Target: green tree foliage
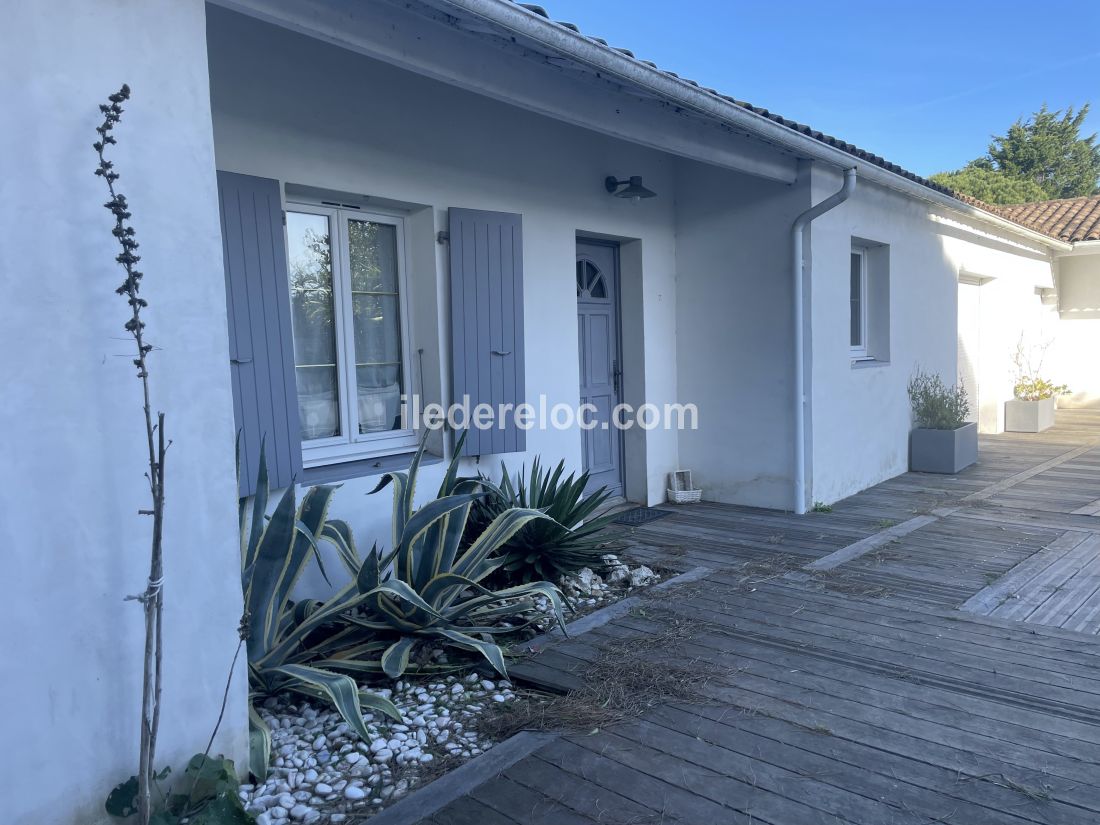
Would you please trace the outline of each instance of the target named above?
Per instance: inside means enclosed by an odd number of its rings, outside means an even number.
[[[1032,181],[1041,186],[1049,199],[1089,196],[1100,192],[1100,147],[1096,146],[1097,133],[1084,138],[1079,132],[1090,108],[1086,103],[1076,114],[1072,107],[1051,113],[1045,105],[1027,121],[1017,120],[1004,136],[995,136],[987,152],[991,167],[1010,176]]]
[[[1004,135],[995,136],[989,146],[987,154],[973,161],[961,170],[933,175],[932,180],[990,203],[1017,203],[1094,195],[1100,191],[1100,146],[1096,145],[1097,135],[1082,136],[1081,129],[1089,111],[1088,103],[1075,112],[1073,108],[1051,111],[1045,104],[1029,118],[1017,120]]]
[[[1033,181],[1014,177],[971,163],[959,171],[939,173],[931,176],[931,180],[955,191],[969,195],[989,204],[1015,204],[1043,200],[1047,199],[1047,193],[1041,186]]]

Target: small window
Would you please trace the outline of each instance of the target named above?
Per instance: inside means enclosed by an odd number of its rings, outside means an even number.
[[[867,282],[867,251],[862,248],[853,248],[850,258],[850,349],[853,358],[866,358],[868,354],[867,343],[868,321]]]
[[[582,259],[577,262],[577,295],[582,298],[603,300],[607,298],[606,285],[601,271],[595,264],[590,261]]]
[[[415,445],[415,434],[402,428],[401,401],[407,385],[407,326],[402,285],[404,274],[403,226],[401,218],[306,204],[289,204],[286,220],[295,372],[301,425],[304,465],[310,466],[383,454]]]

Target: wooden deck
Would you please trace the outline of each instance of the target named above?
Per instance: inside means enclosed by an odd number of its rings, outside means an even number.
[[[698,622],[698,633],[664,656],[710,663],[716,672],[703,689],[705,701],[660,704],[638,719],[603,730],[557,736],[421,821],[441,825],[568,825],[586,823],[771,823],[775,825],[941,823],[960,825],[1090,824],[1100,822],[1100,521],[1100,413],[1060,413],[1058,426],[1044,435],[983,437],[980,464],[956,477],[907,474],[839,503],[832,512],[802,516],[712,504],[687,507],[635,531],[641,554],[683,570],[705,565],[713,571],[699,582],[663,592],[654,603]],[[646,637],[662,625],[643,611],[632,611],[576,637],[549,646],[512,670],[515,676],[553,690],[569,690],[608,641]]]

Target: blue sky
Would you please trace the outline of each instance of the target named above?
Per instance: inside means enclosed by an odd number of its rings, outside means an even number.
[[[540,0],[554,19],[576,23],[584,31],[693,80],[843,138],[922,175],[959,167],[985,151],[990,138],[1046,102],[1052,109],[1092,102],[1086,134],[1100,129],[1100,4],[1097,0],[1001,0],[997,3],[974,0],[891,0],[842,2],[693,0]]]

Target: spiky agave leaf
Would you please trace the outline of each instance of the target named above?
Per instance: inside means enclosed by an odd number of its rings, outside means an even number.
[[[415,460],[408,475],[391,474],[375,490],[394,484],[394,546],[385,558],[375,549],[365,558],[357,576],[357,586],[368,597],[357,614],[349,616],[349,620],[390,640],[376,660],[348,665],[347,669],[356,672],[379,669],[395,679],[412,666],[421,672],[433,667],[410,664],[415,646],[421,642],[442,643],[480,654],[499,672],[506,672],[501,648],[483,637],[516,630],[498,624],[505,618],[521,618],[533,611],[535,595],[548,595],[559,618],[562,604],[557,589],[548,582],[496,592],[480,583],[503,563],[498,553],[502,545],[532,521],[549,519],[546,514],[530,508],[506,508],[496,515],[467,543],[463,541],[471,508],[488,495],[496,494],[496,487],[484,480],[458,477],[461,442],[459,438],[440,487],[440,496],[413,512],[407,491],[415,486],[419,463]],[[339,669],[342,658],[336,654],[325,662]],[[423,455],[423,440],[417,456]]]

